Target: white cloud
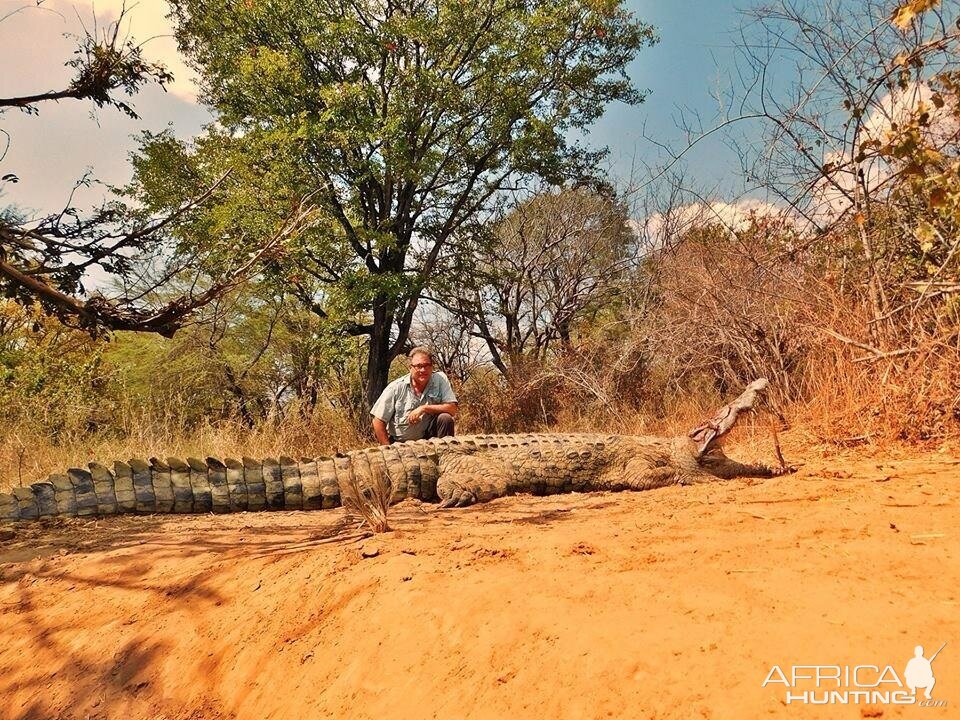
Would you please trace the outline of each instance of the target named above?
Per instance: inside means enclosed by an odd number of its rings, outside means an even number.
[[[913,117],[922,102],[930,115],[929,123],[923,135],[926,142],[933,147],[941,147],[956,135],[957,129],[956,115],[949,103],[937,110],[932,103],[933,90],[924,83],[911,83],[908,87],[884,95],[868,109],[861,126],[860,144],[869,141],[888,142],[896,133],[895,127],[901,127]],[[872,194],[880,191],[896,169],[884,159],[870,155],[858,165],[852,161],[858,148],[847,147],[842,150],[824,153],[824,166],[834,168],[829,179],[823,178],[813,188],[813,201],[810,217],[820,225],[826,225],[842,216],[854,206],[851,200],[857,190],[857,171],[863,172],[862,188]]]
[[[691,203],[673,209],[666,213],[656,213],[634,223],[635,230],[654,246],[661,246],[670,240],[675,239],[696,226],[711,225],[722,225],[732,232],[738,232],[748,229],[752,223],[759,219],[775,220],[789,224],[795,224],[795,217],[791,211],[783,207],[758,199],[746,198],[732,203],[720,201]]]
[[[930,113],[930,119],[926,134],[928,141],[935,146],[941,145],[956,133],[957,126],[953,111],[948,103],[941,108],[935,108],[932,102],[934,91],[926,83],[911,83],[905,89],[886,94],[869,111],[863,123],[864,132],[867,138],[885,141],[892,131],[894,124],[901,125],[910,120],[922,102]]]

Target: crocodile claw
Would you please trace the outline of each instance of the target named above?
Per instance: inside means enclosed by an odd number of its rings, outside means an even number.
[[[778,477],[795,473],[799,470],[799,466],[787,465],[787,466],[772,468],[771,471],[773,477]]]
[[[438,506],[442,509],[457,507],[465,507],[471,505],[477,501],[475,495],[471,492],[461,488],[457,488],[453,492],[450,497],[442,501]]]

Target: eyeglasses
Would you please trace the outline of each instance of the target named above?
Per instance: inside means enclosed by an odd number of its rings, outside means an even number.
[[[432,367],[432,363],[422,363],[420,364],[411,364],[410,367],[416,369],[423,369]]]

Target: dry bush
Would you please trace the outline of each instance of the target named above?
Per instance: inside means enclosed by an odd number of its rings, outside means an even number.
[[[458,433],[497,433],[559,431],[574,430],[583,432],[607,430],[623,421],[626,404],[613,399],[602,384],[602,378],[595,377],[585,369],[554,363],[550,363],[529,372],[513,374],[506,379],[493,373],[486,373],[480,379],[474,378],[464,385],[459,394],[461,412],[458,418]]]
[[[624,302],[590,325],[579,328],[570,348],[530,367],[511,367],[508,380],[476,386],[467,403],[484,430],[555,429],[641,433],[682,433],[734,396],[749,382],[761,376],[772,380],[772,406],[781,414],[787,403],[802,396],[803,363],[816,340],[804,321],[801,307],[782,296],[777,277],[765,271],[725,229],[707,227],[665,250],[638,273],[634,284],[646,288],[634,298],[627,291]]]
[[[371,468],[370,477],[363,477],[355,472],[355,469],[351,466],[347,482],[340,487],[342,503],[347,513],[348,518],[357,522],[359,526],[366,525],[375,533],[389,532],[388,513],[394,489],[392,480],[382,467],[376,466]]]
[[[458,432],[493,433],[529,432],[553,425],[556,420],[557,400],[555,394],[555,384],[547,380],[540,382],[530,377],[524,378],[524,372],[513,373],[506,379],[494,371],[476,373],[461,389],[458,395],[461,412],[458,418]]]
[[[896,441],[935,441],[957,436],[960,431],[960,348],[945,343],[939,333],[918,333],[914,339],[916,350],[906,354],[879,357],[847,343],[831,342],[824,344],[808,362],[805,380],[807,392],[802,402],[794,403],[790,410],[796,424],[804,428],[814,442],[839,446]],[[867,307],[850,307],[848,311],[849,334],[855,337],[858,329],[866,327]]]
[[[722,227],[710,227],[691,233],[659,259],[657,270],[661,304],[648,325],[652,348],[664,384],[701,394],[706,390],[722,397],[737,393],[738,388],[761,376],[771,381],[770,400],[778,408],[803,396],[804,363],[817,339],[808,322],[802,267],[787,267],[783,260],[773,269],[767,257],[777,252],[765,228],[757,228],[754,234],[733,235]]]
[[[770,409],[793,425],[807,442],[837,447],[867,442],[927,440],[957,435],[960,428],[960,287],[944,289],[926,282],[905,282],[902,273],[887,272],[887,314],[878,319],[869,289],[870,268],[847,260],[850,227],[814,241],[800,236],[787,225],[755,220],[749,229],[733,233],[729,228],[699,227],[662,253],[655,266],[657,291],[661,300],[644,329],[650,342],[650,393],[641,409],[656,416],[658,406],[668,415],[686,416],[671,398],[688,397],[680,405],[722,402],[756,376],[771,380]]]
[[[849,239],[841,234],[813,241],[767,220],[735,234],[723,227],[700,227],[662,251],[649,268],[657,301],[637,311],[617,310],[618,333],[601,324],[580,331],[572,348],[538,363],[512,369],[507,380],[489,375],[469,380],[463,391],[466,424],[476,431],[565,430],[673,434],[685,432],[756,377],[767,377],[772,385],[765,408],[800,444],[833,449],[871,443],[937,441],[960,434],[960,286],[904,281],[902,275],[889,275],[888,314],[878,320],[868,289],[868,268],[845,260]],[[761,414],[754,422],[757,437],[769,437],[771,418]]]

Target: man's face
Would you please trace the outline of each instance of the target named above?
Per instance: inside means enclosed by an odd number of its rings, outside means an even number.
[[[429,357],[423,354],[418,354],[409,359],[409,363],[411,376],[414,382],[419,386],[425,385],[432,373],[432,363]]]

